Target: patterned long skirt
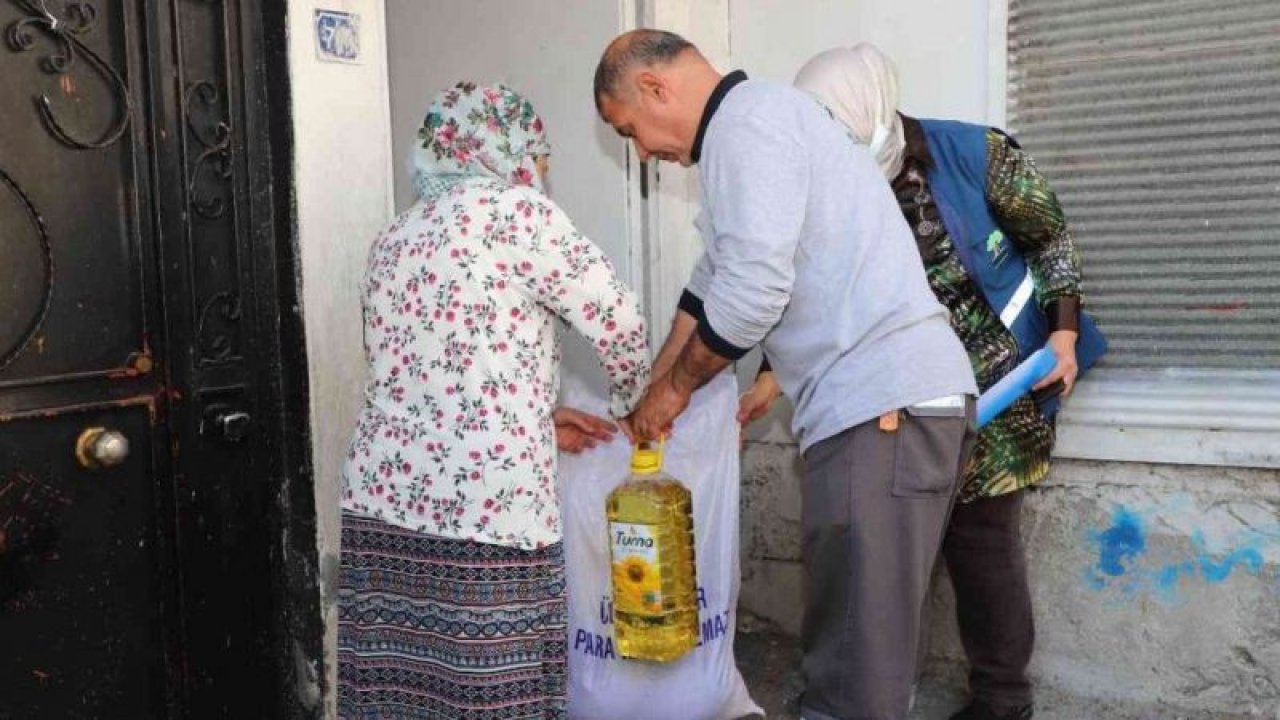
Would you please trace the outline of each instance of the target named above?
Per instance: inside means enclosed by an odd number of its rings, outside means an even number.
[[[346,512],[342,517],[338,642],[338,716],[343,720],[558,720],[565,717],[567,617],[562,545],[531,551],[465,541],[435,538]]]

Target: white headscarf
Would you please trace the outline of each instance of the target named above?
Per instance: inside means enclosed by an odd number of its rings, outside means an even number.
[[[850,48],[835,48],[816,55],[801,68],[794,81],[795,86],[816,96],[840,120],[846,125],[860,142],[866,144],[888,180],[892,181],[901,170],[905,148],[904,130],[898,113],[899,93],[896,71],[890,59],[869,43],[861,43]]]

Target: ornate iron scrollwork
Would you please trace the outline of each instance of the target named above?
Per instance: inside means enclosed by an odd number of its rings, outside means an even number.
[[[239,322],[242,314],[240,298],[229,292],[220,292],[205,301],[200,311],[197,330],[199,361],[203,363],[216,363],[230,359],[234,349],[233,339],[225,332],[218,332],[213,323],[220,323],[225,327]]]
[[[226,74],[232,65],[228,46],[215,44],[183,48],[182,105],[184,136],[186,230],[189,255],[193,263],[192,283],[196,325],[195,350],[197,366],[224,365],[241,360],[242,316],[236,170],[238,154],[232,81]],[[208,26],[211,33],[225,34],[229,8],[222,2],[207,0],[188,0],[191,22]],[[195,271],[196,263],[209,271]]]
[[[14,195],[22,206],[36,232],[42,257],[42,298],[38,308],[11,348],[0,351],[0,369],[5,368],[24,351],[36,336],[42,326],[52,301],[54,284],[53,279],[54,265],[49,237],[42,218],[29,198],[15,180],[0,169],[0,183]]]
[[[200,183],[215,180],[224,185],[229,184],[233,176],[231,139],[233,130],[226,120],[218,120],[207,128],[200,127],[196,117],[197,105],[216,110],[220,101],[219,91],[212,82],[203,81],[188,87],[184,101],[184,114],[191,136],[198,142],[202,149],[192,164],[188,184],[188,194],[190,206],[195,213],[207,219],[215,219],[222,216],[226,209],[226,200],[209,187],[202,187]]]
[[[102,57],[78,39],[92,30],[96,25],[97,11],[90,3],[82,1],[67,3],[66,19],[57,17],[47,8],[45,0],[12,0],[18,7],[30,16],[11,23],[6,32],[8,45],[15,52],[30,52],[36,44],[34,31],[38,29],[53,39],[59,47],[41,61],[41,67],[49,74],[66,75],[74,67],[77,57],[83,56],[96,72],[109,84],[121,107],[113,123],[98,140],[84,140],[67,130],[55,115],[48,95],[41,94],[35,98],[38,113],[51,134],[63,144],[80,149],[101,149],[116,143],[124,134],[130,122],[132,109],[128,88],[122,76]]]

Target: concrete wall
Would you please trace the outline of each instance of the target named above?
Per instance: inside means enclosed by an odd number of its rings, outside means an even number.
[[[326,632],[327,703],[329,716],[333,715],[334,652],[336,640],[336,611],[334,601],[339,534],[338,476],[360,402],[365,375],[358,282],[363,274],[368,245],[390,218],[392,198],[383,0],[293,0],[289,5],[290,55],[296,166],[296,196],[302,280],[302,299],[308,348],[311,413],[322,601]],[[313,26],[315,9],[346,11],[361,15],[362,61],[355,65],[320,62],[316,52]]]
[[[1175,717],[1175,708],[1223,717],[1280,717],[1280,555],[1280,471],[1058,459],[1049,480],[1029,495],[1024,520],[1038,628],[1032,671],[1037,682],[1079,696],[1159,707],[1151,717]],[[1003,40],[998,31],[1005,10],[998,3],[937,1],[914,5],[908,14],[889,0],[783,2],[779,0],[736,0],[731,3],[732,62],[759,76],[786,81],[811,53],[830,46],[870,39],[897,59],[907,112],[1001,123],[1003,115]],[[789,409],[782,406],[751,431],[743,466],[743,606],[798,634],[801,617],[799,456],[788,431]],[[929,670],[963,682],[963,656],[955,629],[951,588],[940,573],[930,605]]]
[[[1274,717],[1280,704],[1280,474],[1274,471],[1058,460],[1049,480],[1028,496],[1024,524],[1037,624],[1037,648],[1031,669],[1037,683],[1083,697],[1236,716]],[[796,633],[800,631],[799,460],[793,444],[752,442],[744,460],[743,546],[744,550],[742,605]],[[930,604],[929,671],[962,681],[963,655],[954,626],[952,593],[941,571]]]

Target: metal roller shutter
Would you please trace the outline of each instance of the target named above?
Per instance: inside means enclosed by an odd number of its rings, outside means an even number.
[[[1280,0],[1011,0],[1009,22],[1009,125],[1057,190],[1084,257],[1087,303],[1113,343],[1106,367],[1151,370],[1169,369],[1280,368]]]

